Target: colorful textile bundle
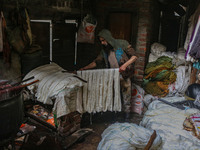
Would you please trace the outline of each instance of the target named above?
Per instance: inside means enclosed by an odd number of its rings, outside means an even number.
[[[145,68],[145,73],[143,85],[146,92],[154,96],[164,97],[165,96],[169,93],[168,86],[170,84],[175,82],[176,80],[176,74],[172,71],[174,68],[173,64],[172,63],[172,59],[166,56],[160,56],[156,61],[148,63],[146,69]]]
[[[186,118],[183,124],[185,130],[192,131],[193,131],[196,137],[200,139],[200,113],[197,113],[193,114]]]

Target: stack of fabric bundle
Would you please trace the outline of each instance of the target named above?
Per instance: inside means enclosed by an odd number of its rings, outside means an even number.
[[[145,73],[143,85],[144,88],[147,93],[152,95],[155,96],[163,97],[167,95],[169,91],[168,89],[168,85],[175,82],[176,80],[176,75],[172,70],[174,69],[174,65],[172,63],[172,58],[165,56],[161,56],[155,61],[148,63],[145,70]]]

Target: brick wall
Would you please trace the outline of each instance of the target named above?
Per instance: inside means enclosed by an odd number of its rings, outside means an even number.
[[[136,41],[134,41],[135,45],[132,46],[135,47],[137,53],[139,57],[135,64],[135,81],[140,83],[142,82],[145,66],[148,59],[150,49],[150,45],[155,41],[157,40],[155,36],[155,34],[158,26],[156,23],[159,21],[153,16],[159,17],[159,16],[155,14],[159,14],[158,8],[157,4],[155,0],[122,0],[124,1],[118,0],[102,0],[98,2],[96,2],[96,14],[98,21],[97,33],[100,29],[107,27],[106,26],[106,20],[107,12],[112,9],[120,11],[125,11],[134,12],[138,15],[136,17],[138,18],[137,27]]]

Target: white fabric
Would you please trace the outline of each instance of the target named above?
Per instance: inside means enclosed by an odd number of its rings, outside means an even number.
[[[157,56],[161,56],[161,52],[162,53],[166,51],[166,46],[162,45],[163,44],[157,43],[156,42],[152,44],[151,47],[151,52],[152,54]]]
[[[153,62],[157,60],[160,56],[155,55],[154,56],[151,52],[149,56],[148,62]]]
[[[156,43],[156,42],[152,44],[151,47],[151,52],[149,56],[148,62],[152,62],[157,60],[158,58],[162,56],[162,53],[166,51],[166,47],[163,45],[159,43]]]
[[[173,82],[175,83],[169,85],[168,90],[169,88],[169,92],[168,96],[180,95],[184,95],[186,90],[187,90],[188,85],[189,87],[190,79],[191,65],[187,65],[189,66],[180,66],[176,68],[177,69],[173,71],[177,74],[175,75],[177,75],[176,82]]]
[[[170,106],[164,103],[157,100],[155,100],[149,105],[148,110],[145,114],[143,119],[140,124],[142,126],[149,129],[154,130],[162,137],[162,144],[160,148],[158,149],[167,150],[197,150],[200,148],[200,140],[193,135],[192,136],[192,132],[187,131],[183,129],[183,123],[186,117],[190,115],[191,114],[199,112],[199,110],[195,109],[180,110],[180,109]],[[169,97],[164,99],[170,102],[183,101],[185,97]]]
[[[28,86],[28,89],[36,96],[37,100],[45,104],[53,104],[53,103],[52,99],[55,98],[55,102],[53,110],[56,112],[58,118],[71,112],[76,111],[82,112],[82,108],[80,107],[81,99],[77,99],[75,94],[77,90],[83,86],[82,82],[78,78],[74,77],[74,74],[68,73],[66,72],[64,73],[60,71],[65,70],[61,68],[61,67],[54,63],[46,65],[42,66],[41,66],[33,70],[26,75],[24,79],[30,78],[30,77],[34,76],[34,79],[28,81],[23,84],[25,84],[37,79],[40,81],[35,84]]]
[[[34,76],[34,79],[27,81],[29,82],[24,82],[24,84],[27,83],[31,82],[37,79],[37,80],[41,81],[43,79],[47,76],[53,73],[58,72],[63,70],[63,68],[62,68],[56,64],[54,63],[50,63],[52,64],[47,64],[36,68],[31,71],[25,76],[23,80],[28,79],[30,77]],[[28,86],[29,91],[30,90],[32,94],[35,94],[35,89],[36,91],[39,83],[39,82],[36,83],[30,86]]]
[[[150,138],[153,133],[153,130],[146,129],[142,127],[132,123],[115,123],[107,128],[102,134],[102,139],[99,144],[97,150],[129,150],[144,149],[148,142]],[[151,147],[151,149],[157,149],[161,143],[161,138],[159,134],[158,133]]]
[[[83,99],[83,104],[82,104],[84,113],[85,112],[90,112],[88,113],[94,112],[92,113],[104,111],[121,111],[121,105],[120,88],[120,84],[119,69],[99,69],[95,70],[92,70],[78,71],[77,74],[79,76],[88,82],[84,84],[83,89],[80,89],[77,95],[78,100],[79,99]]]
[[[173,59],[174,58],[178,57],[177,56],[175,52],[171,52],[169,51],[167,52],[163,52],[162,51],[161,56],[166,56]]]
[[[193,22],[194,18],[194,14],[189,18],[188,23],[189,21],[188,25],[188,29],[187,34],[184,45],[184,49],[187,50],[188,46],[189,45],[193,30],[194,30],[194,20]]]
[[[186,62],[185,57],[185,49],[183,48],[179,48],[177,52],[177,57],[174,57],[172,61],[172,63],[176,65],[176,66],[185,65]]]
[[[176,82],[175,83],[175,87],[178,92],[184,94],[189,84],[190,78],[189,66],[180,66],[175,70],[177,70],[176,74],[177,74]]]
[[[191,41],[188,45],[188,52],[186,57],[186,61],[190,61],[193,62],[193,60],[192,60],[190,55],[189,54],[191,50],[193,44],[195,40],[195,36],[196,37],[198,33],[198,29],[200,28],[200,17],[199,15],[198,21],[195,28],[194,27],[194,32],[193,30],[194,34],[192,38],[191,36]]]
[[[147,106],[155,99],[157,98],[149,94],[146,94],[144,97],[144,104]]]

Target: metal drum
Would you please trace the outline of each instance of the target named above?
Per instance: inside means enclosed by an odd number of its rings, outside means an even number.
[[[12,139],[15,137],[23,121],[23,115],[24,117],[23,109],[24,111],[23,104],[23,100],[22,96],[21,91],[19,93],[9,98],[9,97],[6,99],[0,99],[0,145],[2,145],[4,141]]]

